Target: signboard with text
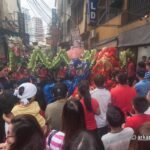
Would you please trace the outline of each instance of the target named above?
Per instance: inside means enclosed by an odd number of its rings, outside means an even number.
[[[93,25],[95,25],[97,20],[97,8],[98,0],[88,0],[88,24]]]

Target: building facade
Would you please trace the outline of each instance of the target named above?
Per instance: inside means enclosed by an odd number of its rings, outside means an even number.
[[[150,21],[150,0],[81,0],[83,1],[77,0],[57,0],[56,3],[58,10],[62,10],[59,8],[63,8],[63,11],[67,10],[63,4],[67,2],[67,9],[70,5],[71,11],[71,15],[70,19],[72,20],[69,27],[62,27],[62,38],[65,41],[68,41],[63,38],[66,36],[64,33],[65,28],[71,31],[76,28],[78,31],[77,35],[79,39],[83,42],[86,49],[96,48],[100,49],[103,47],[107,47],[111,46],[116,47],[121,50],[131,48],[136,54],[139,61],[141,55],[150,56],[149,50],[150,42],[150,31],[149,33],[150,27],[149,23]],[[62,11],[58,11],[61,19],[62,18],[67,16],[63,13],[60,13]],[[61,20],[61,24],[67,24],[67,20]],[[72,33],[67,33],[70,35]],[[73,40],[71,37],[71,42]],[[79,32],[79,37],[78,35]]]
[[[30,33],[30,27],[31,17],[29,13],[29,9],[21,7],[23,8],[21,8],[22,12],[23,13],[24,13],[25,27],[25,33],[31,34]]]
[[[7,40],[9,36],[19,36],[19,29],[18,14],[20,11],[20,0],[1,0],[0,3],[0,55],[6,57],[7,59],[8,55],[8,45]]]
[[[44,40],[44,32],[43,23],[41,19],[42,18],[34,17],[33,17],[31,21],[31,25],[29,26],[32,28],[28,29],[31,31],[31,35],[30,35],[32,43],[33,42],[43,42]]]
[[[2,0],[0,1],[1,13],[1,19],[6,19],[4,18],[13,19],[11,18],[16,17],[16,14],[19,10],[20,4],[20,0],[10,0],[12,1],[8,0]]]
[[[60,31],[59,41],[59,45],[64,48],[69,48],[69,46],[71,43],[70,44],[71,38],[71,29],[70,31],[71,27],[72,20],[71,17],[72,19],[71,10],[71,1],[69,0],[57,0],[55,1],[56,5],[55,3],[57,9],[58,23],[59,21],[58,25],[59,23],[58,27],[59,26],[61,33]]]

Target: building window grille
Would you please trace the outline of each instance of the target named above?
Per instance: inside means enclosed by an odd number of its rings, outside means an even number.
[[[150,0],[128,0],[128,22],[130,22],[134,21],[143,17],[147,14],[150,14]]]
[[[123,4],[123,0],[99,0],[98,4],[97,13],[97,25],[99,25],[103,24],[111,19],[115,17],[121,13]]]

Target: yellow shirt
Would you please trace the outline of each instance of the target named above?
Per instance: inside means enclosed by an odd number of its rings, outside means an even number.
[[[23,105],[19,104],[14,106],[12,110],[13,111],[11,111],[14,116],[20,115],[27,114],[33,115],[37,120],[42,128],[43,126],[44,128],[45,122],[45,120],[43,116],[41,115],[40,114],[40,108],[38,102],[34,101],[29,104],[25,106],[26,105]]]

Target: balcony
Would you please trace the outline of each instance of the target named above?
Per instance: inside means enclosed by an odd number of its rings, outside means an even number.
[[[131,22],[135,21],[136,20],[141,18],[147,14],[149,14],[150,12],[150,1],[148,0],[128,0],[128,23]]]
[[[100,25],[105,23],[115,17],[120,14],[122,10],[123,2],[122,0],[116,0],[112,1],[108,0],[103,0],[99,1],[97,13],[97,25]]]
[[[109,10],[104,9],[100,9],[99,12],[98,16],[97,25],[99,25],[103,24],[117,16],[121,13],[121,10],[119,9],[110,8]],[[102,15],[99,15],[100,14]]]

